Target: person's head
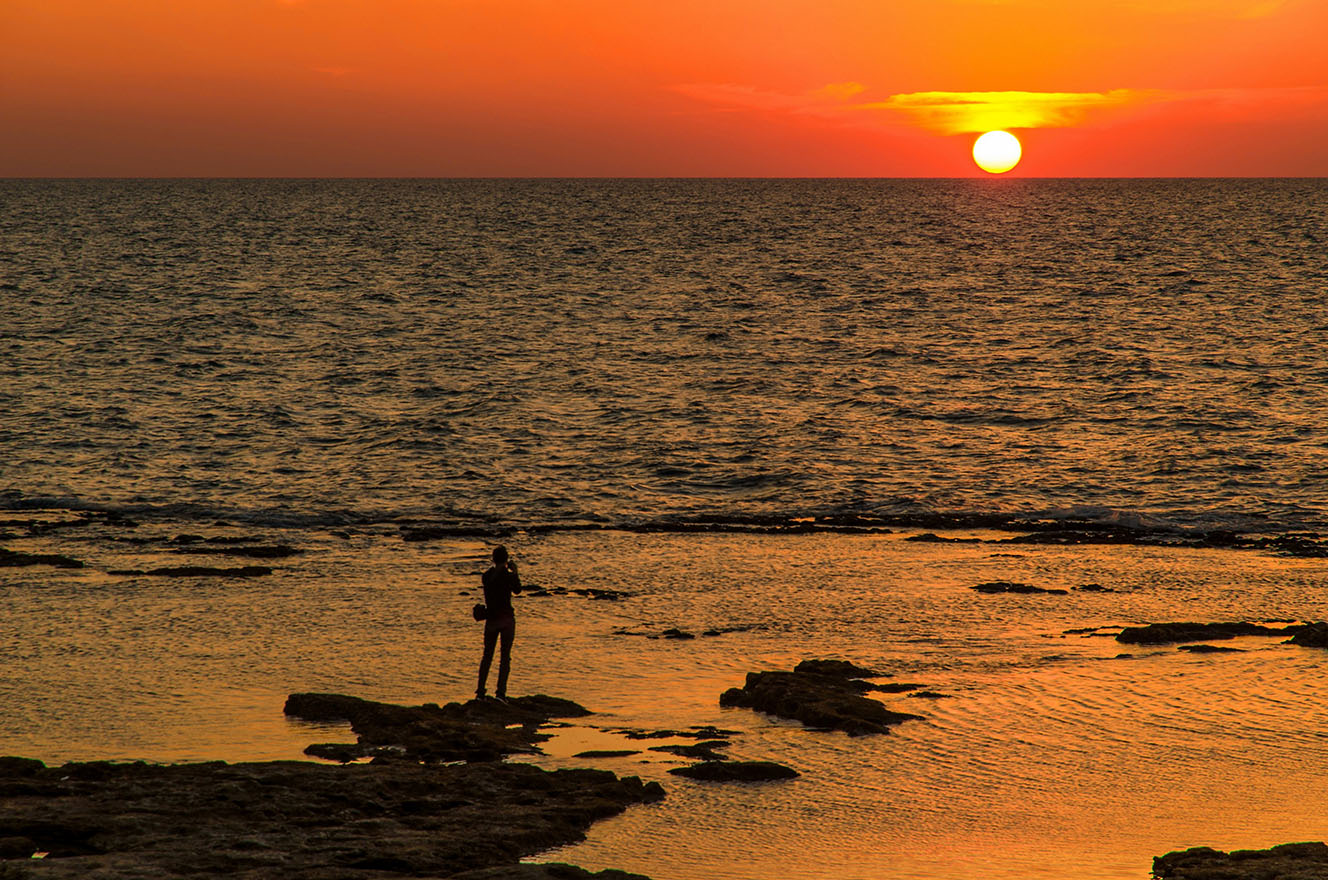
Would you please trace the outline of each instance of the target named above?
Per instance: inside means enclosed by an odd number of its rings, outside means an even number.
[[[509,557],[509,553],[505,546],[499,545],[492,551],[492,558],[495,566],[501,569],[506,567]]]

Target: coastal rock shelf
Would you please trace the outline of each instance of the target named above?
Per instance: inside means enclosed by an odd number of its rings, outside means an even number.
[[[1154,858],[1153,875],[1164,880],[1322,880],[1328,876],[1328,846],[1321,842],[1281,844],[1266,850],[1239,850],[1228,853],[1205,847],[1170,853]]]
[[[720,696],[720,705],[749,708],[801,722],[809,727],[840,730],[855,736],[888,732],[889,727],[910,720],[922,720],[922,716],[891,711],[879,702],[862,695],[871,691],[892,692],[920,689],[921,685],[890,684],[879,685],[860,680],[869,677],[881,677],[879,673],[842,661],[804,660],[792,671],[749,672],[744,687],[729,689]]]
[[[443,877],[502,866],[498,871],[462,875],[469,878],[514,877],[548,880],[588,877],[621,880],[633,876],[615,872],[592,875],[566,866],[514,867],[519,858],[580,840],[592,822],[664,796],[660,785],[600,770],[570,769],[550,772],[525,764],[427,765],[402,761],[338,767],[310,762],[212,763],[174,765],[75,763],[49,768],[33,760],[0,757],[0,834],[32,879],[97,877],[106,880],[188,876],[360,880],[416,875]],[[34,852],[48,853],[44,859],[27,859]]]
[[[286,715],[311,722],[349,722],[359,741],[354,744],[317,744],[306,749],[306,754],[344,762],[365,758],[385,760],[395,756],[414,762],[436,763],[457,761],[478,762],[497,761],[510,754],[538,752],[535,744],[550,737],[537,729],[552,718],[583,717],[592,713],[570,700],[541,695],[524,696],[504,702],[486,700],[408,707],[335,694],[299,693],[290,695],[283,709]]]
[[[1290,636],[1289,643],[1309,647],[1328,647],[1328,623],[1291,624],[1274,626],[1244,622],[1220,622],[1208,623],[1186,622],[1169,622],[1165,623],[1154,623],[1143,626],[1126,627],[1116,636],[1116,640],[1125,644],[1156,645],[1225,640],[1246,636]]]

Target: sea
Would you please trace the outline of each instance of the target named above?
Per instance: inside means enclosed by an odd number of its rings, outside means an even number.
[[[1145,880],[1155,855],[1200,844],[1229,850],[1328,838],[1328,654],[1268,637],[1239,637],[1212,654],[1118,643],[1122,626],[1166,622],[1328,620],[1328,183],[1323,180],[9,180],[0,187],[0,548],[81,561],[82,566],[0,565],[0,752],[49,761],[300,759],[305,745],[354,735],[284,718],[289,692],[329,691],[403,703],[462,701],[474,693],[480,634],[469,614],[490,549],[505,543],[538,595],[519,598],[511,691],[565,696],[593,709],[526,759],[548,766],[594,766],[662,781],[669,796],[596,825],[583,842],[531,858],[635,871],[659,880],[1061,880]],[[923,688],[879,698],[922,719],[861,738],[718,704],[751,671],[787,668],[806,658],[846,659]],[[667,773],[686,761],[622,733],[706,726],[734,730],[731,756],[787,763],[800,777],[766,784],[697,783]],[[161,576],[153,569],[180,565],[271,568],[262,576]],[[1065,592],[987,595],[972,588],[996,580]],[[616,758],[577,758],[585,749],[635,750]],[[246,559],[244,548],[262,545],[288,555]]]

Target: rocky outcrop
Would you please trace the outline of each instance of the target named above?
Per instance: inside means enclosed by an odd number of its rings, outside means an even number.
[[[175,554],[202,555],[214,555],[233,556],[253,558],[284,558],[303,552],[293,547],[282,544],[274,545],[260,545],[189,547],[173,550]]]
[[[734,761],[712,760],[668,770],[670,774],[706,781],[741,782],[771,781],[799,777],[797,771],[778,763],[766,761]]]
[[[129,573],[153,576],[176,577],[242,577],[246,578],[270,575],[273,569],[265,566],[245,566],[230,568],[223,568],[200,566],[157,567],[143,572],[131,571]]]
[[[1116,637],[1117,641],[1128,644],[1152,645],[1232,639],[1238,636],[1272,636],[1286,634],[1300,630],[1299,626],[1275,627],[1243,622],[1196,623],[1192,622],[1173,622],[1169,623],[1156,623],[1135,627],[1125,627]]]
[[[465,872],[451,876],[446,880],[649,880],[646,876],[610,869],[595,873],[591,873],[578,867],[561,863],[544,863],[540,864],[520,864]]]
[[[880,687],[859,679],[877,673],[840,661],[803,661],[793,672],[777,671],[748,673],[744,687],[729,689],[720,696],[720,705],[744,707],[799,721],[810,727],[841,730],[852,735],[887,733],[890,726],[909,720],[919,720],[921,716],[890,711],[881,703],[862,695]]]
[[[535,744],[549,738],[537,729],[552,718],[582,717],[592,713],[572,701],[543,695],[524,696],[504,702],[493,700],[472,700],[466,703],[433,704],[411,707],[377,702],[339,694],[300,693],[289,696],[284,708],[285,715],[309,721],[349,723],[359,739],[356,744],[320,744],[305,751],[310,755],[344,761],[368,757],[387,759],[394,755],[414,761],[430,763],[461,761],[474,762],[497,761],[510,754],[537,752]]]
[[[1154,858],[1153,872],[1156,877],[1166,880],[1322,880],[1328,876],[1328,846],[1321,842],[1283,844],[1264,850],[1239,850],[1228,853],[1205,847],[1170,853]]]
[[[971,588],[975,591],[986,594],[1043,594],[1068,595],[1068,590],[1057,588],[1042,588],[1018,582],[1001,581],[979,583]]]
[[[0,760],[0,837],[14,854],[33,845],[48,857],[23,863],[31,878],[122,880],[188,876],[360,880],[381,880],[408,875],[443,877],[502,866],[498,872],[463,877],[620,878],[631,876],[613,873],[593,875],[546,865],[533,873],[513,863],[538,851],[579,841],[592,822],[664,796],[661,786],[595,769],[545,771],[528,764],[424,765],[406,761],[344,766],[297,762],[174,765],[75,763],[53,768]]]
[[[25,567],[37,565],[46,565],[61,568],[84,568],[84,563],[76,559],[58,554],[32,554],[0,548],[0,567]]]
[[[1300,626],[1288,643],[1296,645],[1319,648],[1328,648],[1328,623],[1316,622]]]

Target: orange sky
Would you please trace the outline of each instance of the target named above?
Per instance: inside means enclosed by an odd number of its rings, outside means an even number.
[[[0,176],[980,176],[968,152],[975,134],[987,127],[1008,127],[1024,142],[1024,159],[1012,176],[1328,176],[1328,1],[1313,0],[651,0],[0,0]]]

